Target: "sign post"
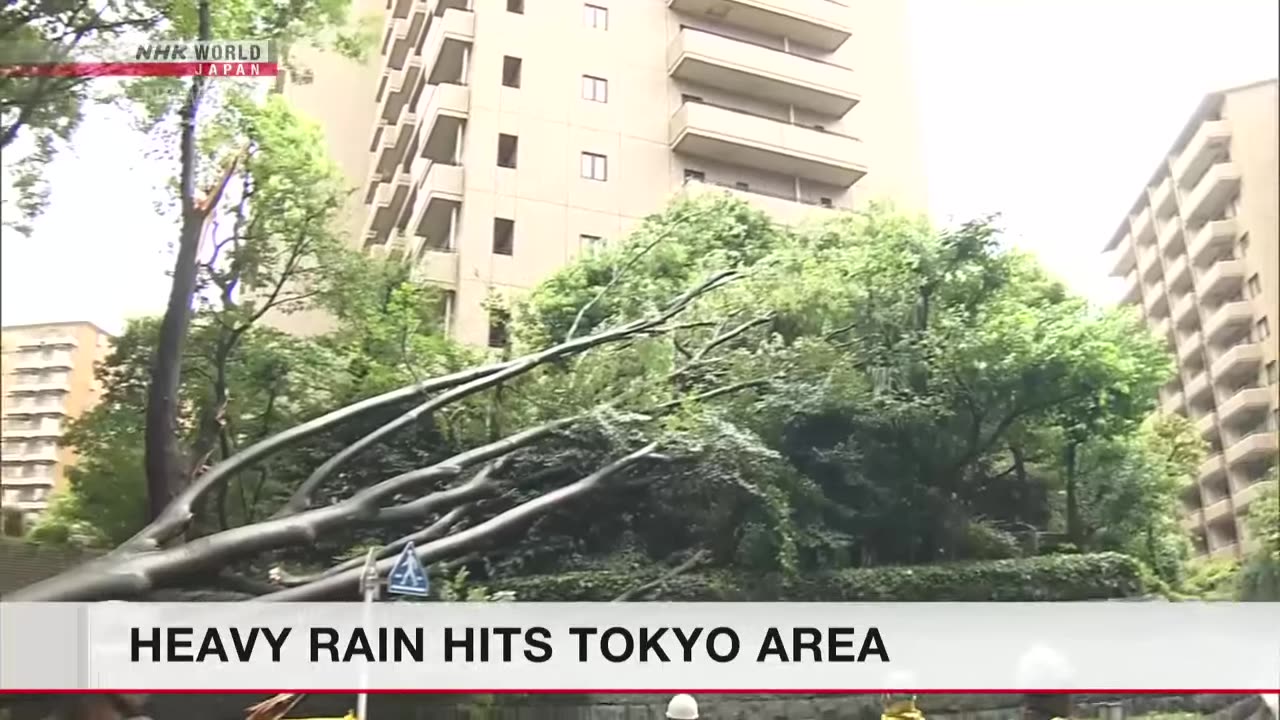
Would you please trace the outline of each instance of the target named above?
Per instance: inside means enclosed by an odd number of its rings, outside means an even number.
[[[363,628],[367,634],[371,620],[373,604],[378,598],[381,584],[381,579],[377,569],[377,550],[371,548],[367,554],[361,581],[361,587],[363,598]],[[357,720],[367,720],[367,704],[368,696],[366,692],[361,692],[357,699]],[[362,663],[360,686],[362,691],[367,689],[369,668],[367,661]]]

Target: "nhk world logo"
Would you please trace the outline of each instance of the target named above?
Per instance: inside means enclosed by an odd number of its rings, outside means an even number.
[[[273,44],[267,41],[216,41],[210,42],[153,41],[144,43],[124,44],[110,48],[99,58],[19,58],[16,63],[11,58],[0,69],[0,76],[67,77],[178,77],[195,76],[240,78],[275,77],[279,70]]]

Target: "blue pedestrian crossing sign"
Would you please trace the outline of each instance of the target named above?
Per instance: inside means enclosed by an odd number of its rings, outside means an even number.
[[[397,594],[421,596],[427,596],[429,591],[429,582],[427,574],[414,552],[414,546],[411,541],[405,547],[390,570],[388,581],[388,592]]]

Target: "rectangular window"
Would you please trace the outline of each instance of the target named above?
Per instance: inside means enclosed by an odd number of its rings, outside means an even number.
[[[496,254],[509,256],[513,255],[514,238],[514,221],[509,219],[501,218],[495,218],[493,229],[492,252]]]
[[[510,56],[504,56],[503,63],[503,67],[502,84],[507,87],[516,88],[521,87],[522,59]]]
[[[583,152],[581,156],[581,176],[586,179],[601,181],[607,181],[607,157],[603,155],[587,152]]]
[[[1263,317],[1256,321],[1256,340],[1261,341],[1270,337],[1269,323],[1267,318]]]
[[[508,342],[508,316],[506,312],[501,310],[492,310],[489,315],[488,346],[495,348],[503,348],[507,346]]]
[[[595,29],[604,30],[608,30],[608,8],[590,4],[584,4],[584,24],[588,27]]]
[[[510,168],[517,168],[518,142],[518,138],[512,135],[500,134],[498,140],[498,152],[497,163],[499,167]]]
[[[1250,294],[1250,297],[1256,297],[1262,293],[1262,287],[1260,281],[1259,275],[1256,273],[1249,277],[1247,283]]]
[[[513,13],[520,14],[524,14],[524,0],[507,0],[507,11]]]
[[[608,81],[602,78],[585,75],[582,78],[582,95],[583,99],[601,103],[608,103]]]
[[[584,253],[590,254],[598,251],[603,245],[602,237],[585,234],[580,235],[580,236],[580,250]]]
[[[705,173],[702,171],[691,169],[684,169],[684,182],[705,182]]]
[[[819,200],[819,205],[824,208],[833,208],[834,204],[832,198],[826,197],[821,197]]]

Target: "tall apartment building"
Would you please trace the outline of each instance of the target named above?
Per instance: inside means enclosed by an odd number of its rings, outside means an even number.
[[[386,19],[378,60],[364,66],[316,54],[304,57],[314,79],[286,90],[293,103],[324,126],[332,154],[359,190],[351,200],[351,235],[367,248],[407,258],[425,278],[446,288],[448,321],[456,338],[482,345],[491,338],[491,321],[483,305],[490,293],[511,295],[532,286],[594,245],[622,235],[685,187],[722,189],[753,201],[786,223],[811,212],[831,212],[887,197],[906,209],[925,210],[924,183],[906,41],[905,1],[892,0],[384,0],[357,0],[356,13],[382,12]],[[287,328],[301,321],[295,316],[280,323]]]
[[[1117,251],[1113,274],[1126,278],[1124,302],[1140,305],[1150,326],[1168,342],[1178,361],[1178,375],[1159,392],[1163,410],[1189,416],[1212,450],[1200,468],[1198,482],[1185,490],[1186,524],[1202,553],[1232,556],[1247,548],[1243,515],[1269,468],[1276,462],[1280,424],[1277,339],[1272,328],[1280,329],[1280,256],[1278,252],[1278,109],[1277,82],[1273,80],[1212,93],[1202,101],[1105,248]]]
[[[47,324],[8,326],[0,329],[0,341],[3,351],[0,373],[0,400],[2,452],[0,459],[0,507],[18,509],[26,515],[33,515],[44,509],[51,494],[65,486],[67,466],[74,461],[74,452],[60,443],[67,420],[78,416],[98,401],[99,389],[94,374],[94,365],[108,351],[110,335],[90,322],[65,322]]]

